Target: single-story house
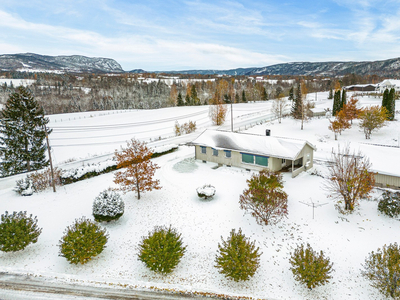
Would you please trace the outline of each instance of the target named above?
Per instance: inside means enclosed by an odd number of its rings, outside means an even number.
[[[380,92],[381,93],[382,93],[386,90],[385,89],[391,90],[389,89],[394,88],[396,92],[400,92],[400,80],[391,79],[387,79],[377,84],[376,90]]]
[[[267,168],[273,171],[279,171],[286,168],[292,171],[292,177],[296,176],[301,172],[313,166],[313,152],[317,149],[307,141],[252,134],[212,130],[206,130],[188,145],[195,145],[195,158],[204,162],[213,162],[221,165],[232,166],[252,170],[260,171]]]

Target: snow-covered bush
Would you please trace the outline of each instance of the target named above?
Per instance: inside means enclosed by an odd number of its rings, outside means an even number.
[[[393,218],[398,216],[400,213],[400,194],[399,192],[395,192],[385,191],[382,195],[382,199],[379,201],[378,206],[378,211],[388,216]]]
[[[199,197],[202,198],[207,199],[212,197],[215,195],[216,191],[215,187],[209,184],[206,184],[201,187],[198,187],[196,190]]]
[[[327,256],[326,258],[321,250],[319,254],[313,250],[311,246],[308,243],[306,248],[302,245],[298,246],[295,250],[290,259],[290,264],[292,265],[291,270],[296,281],[304,284],[310,289],[314,288],[320,285],[323,285],[328,282],[333,277],[329,274],[334,270],[332,268],[333,264]]]
[[[245,237],[240,228],[237,234],[234,229],[231,232],[229,238],[225,241],[221,236],[222,244],[218,244],[218,252],[215,260],[216,264],[215,267],[219,269],[219,272],[227,277],[233,279],[235,282],[249,280],[254,275],[260,264],[260,257],[262,253],[259,253],[259,248],[255,246],[255,242],[250,242],[248,238]]]
[[[72,225],[67,227],[62,238],[59,242],[60,253],[59,255],[66,258],[70,263],[77,264],[84,264],[91,260],[94,257],[98,255],[103,251],[108,240],[108,234],[106,230],[87,218],[83,217],[75,220],[75,221]]]
[[[14,212],[10,215],[6,210],[5,214],[1,215],[0,232],[0,250],[6,252],[23,250],[27,246],[31,243],[36,243],[40,234],[41,234],[42,229],[37,226],[37,217],[27,216],[26,212]]]
[[[149,269],[155,272],[163,274],[168,274],[172,272],[178,264],[186,251],[186,246],[184,246],[180,234],[174,229],[170,227],[169,228],[161,227],[157,227],[146,237],[142,237],[142,241],[139,245],[139,250],[138,259],[146,264]]]
[[[111,189],[107,189],[102,192],[94,199],[93,206],[93,215],[95,220],[101,222],[99,221],[104,221],[108,222],[112,220],[117,220],[123,215],[124,211],[124,203],[120,195],[115,191]]]
[[[33,184],[32,180],[27,177],[24,178],[16,181],[16,186],[14,190],[20,195],[25,196],[30,196],[32,195],[34,191]]]
[[[111,159],[105,161],[97,163],[89,164],[78,168],[72,169],[64,170],[61,176],[61,180],[63,184],[68,184],[79,181],[106,173],[116,170],[117,166],[117,162]]]
[[[376,252],[372,251],[366,259],[363,266],[362,275],[371,281],[371,285],[376,288],[387,297],[391,297],[394,299],[400,299],[400,249],[397,243],[395,243],[388,246],[384,245],[382,249],[378,248]]]

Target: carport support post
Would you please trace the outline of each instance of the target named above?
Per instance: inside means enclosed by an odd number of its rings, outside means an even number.
[[[292,160],[292,176],[293,178],[294,165],[294,160]]]

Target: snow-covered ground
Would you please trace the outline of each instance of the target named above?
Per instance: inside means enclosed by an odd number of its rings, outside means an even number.
[[[379,214],[377,210],[377,201],[362,201],[353,215],[343,216],[334,208],[334,203],[322,188],[324,179],[309,172],[292,179],[289,173],[284,173],[285,189],[289,196],[288,218],[273,226],[262,226],[257,224],[253,218],[239,209],[239,196],[246,187],[246,181],[252,174],[242,169],[224,167],[216,168],[216,164],[194,161],[194,148],[181,146],[178,151],[153,159],[161,168],[155,173],[163,189],[145,193],[138,201],[134,193],[122,195],[125,202],[125,213],[117,222],[104,224],[110,235],[107,247],[98,257],[84,265],[70,265],[59,253],[58,243],[66,227],[82,216],[91,217],[93,200],[103,190],[114,186],[112,173],[107,174],[58,188],[56,194],[50,190],[28,197],[20,197],[12,190],[12,186],[0,184],[0,211],[25,211],[38,217],[39,223],[43,230],[38,242],[17,253],[0,253],[0,270],[40,276],[88,285],[101,284],[118,287],[155,288],[244,296],[260,299],[385,299],[360,275],[361,265],[368,254],[385,244],[396,242],[400,232],[398,221]],[[352,148],[368,152],[374,168],[380,168],[393,171],[399,166],[400,149],[366,145],[362,143],[386,144],[397,145],[397,138],[400,133],[399,122],[395,121],[371,136],[371,140],[365,140],[355,121],[352,129],[346,131],[335,141],[327,119],[320,118],[305,124],[304,130],[300,130],[300,124],[290,119],[284,119],[281,125],[276,121],[252,127],[247,132],[264,134],[266,129],[272,129],[272,135],[306,139],[317,146],[315,169],[323,173],[327,167],[318,159],[328,159],[330,152],[340,144],[350,143]],[[247,282],[237,283],[227,279],[214,268],[214,259],[221,236],[226,238],[231,230],[240,228],[262,250],[261,265],[253,278]],[[174,226],[180,232],[188,250],[174,273],[167,276],[157,275],[147,269],[137,258],[137,246],[142,236],[158,225]],[[291,273],[289,261],[290,252],[300,243],[310,243],[315,250],[323,250],[334,264],[333,279],[324,286],[309,290],[295,282]],[[180,120],[176,109],[169,110],[130,112],[115,114],[113,120],[97,112],[91,118],[87,112],[84,118],[68,121],[70,125],[89,126],[130,122],[135,123],[144,122],[149,116],[161,114],[166,119],[174,115]],[[210,183],[217,189],[213,200],[203,201],[197,197],[196,188]],[[67,116],[51,116],[51,125],[65,125]],[[87,146],[78,146],[68,154],[72,157],[87,153]],[[381,103],[379,99],[365,97],[360,102],[366,105]],[[85,144],[85,129],[77,133],[71,132],[65,134],[65,139],[81,135]],[[333,103],[320,96],[317,105],[331,107]],[[195,112],[182,110],[182,120],[193,118],[186,115]],[[314,210],[305,204],[312,202],[323,205]],[[112,135],[115,131],[103,132],[99,130],[89,134]],[[54,147],[55,156],[67,156]],[[243,104],[243,111],[255,104]],[[374,197],[378,197],[381,191],[374,191]],[[173,131],[170,126],[164,130]],[[139,133],[141,126],[136,126]],[[56,136],[55,129],[51,136]]]
[[[36,80],[28,79],[4,79],[0,78],[0,85],[8,84],[6,85],[9,86],[12,84],[15,87],[22,86],[26,86],[24,87],[31,85],[36,82]]]

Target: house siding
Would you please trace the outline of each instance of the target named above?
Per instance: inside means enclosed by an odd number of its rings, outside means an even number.
[[[381,187],[386,187],[391,188],[400,189],[400,178],[399,176],[384,174],[378,173],[374,173],[375,181],[375,185]]]
[[[242,156],[240,152],[235,151],[231,151],[231,157],[229,158],[225,157],[225,153],[224,150],[218,150],[218,156],[213,156],[213,148],[209,147],[206,147],[206,154],[201,153],[201,148],[198,144],[195,147],[195,158],[199,160],[213,162],[222,165],[232,166],[247,169],[253,170],[260,171],[266,168],[276,171],[281,169],[281,167],[277,170],[274,162],[277,159],[269,157],[268,160],[268,167],[247,163],[242,163]]]
[[[291,166],[291,160],[287,160],[286,164],[282,164],[282,158],[270,157],[268,159],[268,167],[255,164],[245,163],[242,162],[242,157],[241,152],[231,150],[231,157],[229,158],[225,157],[225,150],[218,150],[218,156],[213,156],[213,147],[206,147],[206,153],[201,153],[201,145],[195,145],[195,158],[199,160],[211,162],[216,163],[222,165],[232,166],[247,169],[253,170],[260,171],[267,168],[273,171],[279,171],[286,165]],[[302,170],[305,170],[304,166],[307,161],[307,154],[309,154],[309,163],[307,169],[311,168],[313,165],[313,149],[307,143],[305,146],[296,158],[296,160],[303,158],[303,165]]]

